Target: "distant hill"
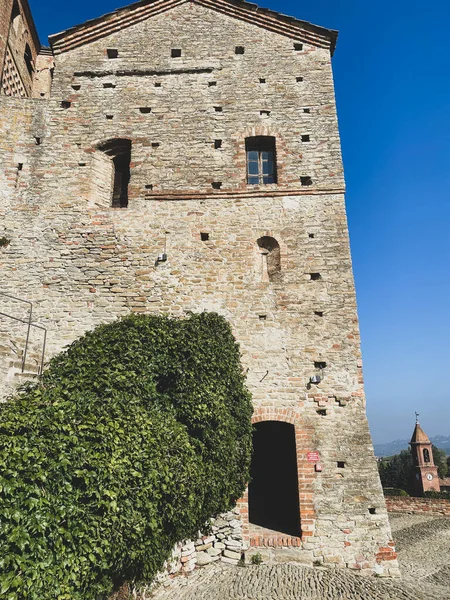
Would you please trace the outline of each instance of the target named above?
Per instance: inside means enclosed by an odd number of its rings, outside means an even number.
[[[375,455],[378,457],[383,457],[390,456],[397,454],[401,451],[409,448],[409,440],[396,440],[389,443],[381,444],[375,444],[374,447]],[[439,436],[430,437],[431,442],[440,449],[446,451],[447,455],[450,455],[450,436],[446,436],[438,435]]]

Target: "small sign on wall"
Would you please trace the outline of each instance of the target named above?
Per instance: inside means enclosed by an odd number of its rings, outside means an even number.
[[[307,458],[308,462],[318,462],[320,459],[319,452],[315,451],[313,452],[308,452],[307,454]]]

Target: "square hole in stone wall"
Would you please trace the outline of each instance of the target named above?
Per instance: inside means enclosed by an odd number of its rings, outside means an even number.
[[[80,84],[72,84],[71,88],[77,91],[80,90],[81,86]]]
[[[310,233],[308,234],[309,238],[313,239],[315,238],[315,234],[314,233]]]
[[[172,49],[171,52],[171,57],[174,58],[181,57],[182,53],[181,49]]]
[[[156,148],[160,147],[160,143],[156,142],[154,142],[151,144],[152,148]]]
[[[319,317],[323,317],[324,316],[324,312],[322,311],[315,311],[314,314]]]
[[[271,112],[270,110],[260,110],[260,116],[266,117],[270,116]]]
[[[162,83],[160,82],[155,82],[154,87],[160,88],[162,85]]]
[[[304,80],[303,76],[298,76],[297,78],[296,76],[296,81],[299,82],[303,82]]]
[[[103,83],[103,88],[108,89],[114,89],[116,86],[117,85],[111,82],[105,82],[107,83]]]
[[[243,55],[245,52],[245,48],[242,46],[236,46],[235,49],[235,54],[238,55]]]
[[[209,87],[212,87],[217,86],[217,81],[209,81],[208,84]]]
[[[322,416],[326,416],[327,414],[327,413],[326,409],[319,409],[316,411],[318,415]]]
[[[311,186],[313,182],[312,183],[312,178],[309,176],[304,176],[300,177],[301,186]]]
[[[215,189],[221,189],[222,185],[222,182],[213,182],[212,184],[212,188]]]
[[[259,315],[259,320],[262,321],[266,321],[267,319],[267,315],[263,314],[264,315]]]
[[[372,507],[368,509],[369,513],[369,514],[374,515],[376,514],[376,508],[374,507]]]
[[[264,84],[266,83],[266,79],[264,78],[260,78],[259,81],[260,84]]]
[[[145,189],[149,190],[153,190],[154,187],[153,184],[146,184],[145,187]]]
[[[219,149],[222,148],[222,140],[220,139],[216,139],[214,142],[214,147],[215,149]]]
[[[345,462],[343,461],[338,461],[337,464],[337,468],[345,468],[346,466]]]
[[[106,119],[109,120],[113,120],[114,116],[115,115],[106,115]]]
[[[315,369],[325,369],[327,367],[327,363],[322,361],[317,361],[313,363],[315,364],[314,365]]]
[[[139,109],[140,113],[144,114],[148,114],[151,113],[152,109],[149,107],[140,107]]]
[[[106,50],[106,51],[108,59],[114,59],[118,58],[118,50],[116,49],[110,48]]]
[[[297,51],[302,51],[303,49],[303,43],[294,43],[294,50]]]
[[[220,113],[224,112],[223,111],[223,107],[219,106],[214,106],[214,108],[215,112]]]
[[[303,108],[303,113],[305,114],[309,114],[311,113],[311,109],[309,108]]]
[[[301,136],[301,141],[304,143],[310,142],[310,136],[309,134],[305,134]]]
[[[208,241],[209,239],[209,233],[205,232],[202,232],[200,233],[201,241]]]
[[[314,281],[320,280],[321,278],[321,274],[319,273],[311,273],[310,275],[310,279]]]
[[[67,101],[62,101],[60,105],[62,109],[67,109],[71,107],[71,102]]]

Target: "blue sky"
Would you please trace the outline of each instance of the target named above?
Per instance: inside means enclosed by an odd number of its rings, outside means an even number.
[[[448,318],[450,289],[450,196],[450,37],[448,33],[450,3],[443,0],[425,3],[418,0],[312,0],[305,2],[282,0],[260,0],[260,5],[340,31],[334,66],[339,117],[348,192],[347,204],[361,327],[369,421],[375,443],[410,437],[414,424],[414,410],[420,411],[422,424],[429,435],[450,435],[450,393],[447,378],[450,374],[450,323]],[[126,4],[116,0],[79,1],[64,4],[38,0],[29,0],[41,38],[45,44],[47,36]]]

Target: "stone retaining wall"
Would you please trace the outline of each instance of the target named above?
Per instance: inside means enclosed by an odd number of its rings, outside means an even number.
[[[450,516],[450,500],[429,498],[405,497],[386,497],[387,510],[390,512],[403,512],[415,514],[420,514],[441,515]]]
[[[211,532],[207,535],[199,535],[197,540],[186,540],[177,544],[173,551],[171,559],[165,563],[163,570],[159,573],[150,587],[162,585],[167,585],[174,576],[191,572],[198,566],[204,566],[219,561],[230,564],[236,565],[240,559],[243,551],[247,550],[247,544],[243,541],[242,526],[239,511],[236,507],[234,510],[223,514],[212,521]]]

